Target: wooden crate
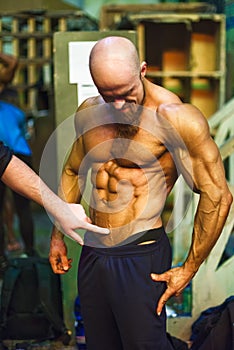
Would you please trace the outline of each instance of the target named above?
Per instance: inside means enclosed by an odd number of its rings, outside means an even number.
[[[163,3],[165,4],[139,5],[119,5],[103,6],[101,13],[100,29],[104,30],[111,29],[133,29],[137,31],[137,45],[141,61],[145,60],[148,64],[147,77],[154,82],[178,94],[183,101],[191,103],[198,107],[203,113],[208,118],[218,110],[224,103],[226,99],[226,19],[225,15],[215,14],[213,6],[203,3]]]
[[[215,6],[213,5],[202,2],[188,3],[172,3],[144,4],[132,4],[124,5],[126,4],[116,5],[106,5],[102,6],[100,16],[100,25],[99,23],[100,30],[114,30],[118,29],[121,24],[122,20],[130,15],[141,15],[154,16],[155,14],[164,13],[210,13],[215,11]],[[120,28],[124,30],[130,28]]]
[[[53,35],[55,32],[77,30],[97,30],[97,23],[82,11],[72,11],[34,11],[30,13],[5,13],[0,16],[0,50],[6,53],[10,53],[19,58],[19,66],[12,85],[18,90],[20,99],[20,105],[24,110],[36,113],[35,111],[48,109],[48,98],[53,92]]]
[[[225,103],[225,87],[226,77],[225,16],[214,14],[160,14],[149,17],[138,15],[129,17],[137,21],[136,25],[138,36],[138,46],[140,59],[146,61],[148,65],[147,77],[156,83],[163,86],[179,95],[184,102],[190,102],[199,108],[204,114],[208,118],[218,110]]]

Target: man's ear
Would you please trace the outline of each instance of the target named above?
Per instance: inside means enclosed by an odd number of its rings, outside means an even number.
[[[147,69],[147,64],[144,60],[141,64],[141,71],[140,75],[141,73],[141,78],[145,77]]]

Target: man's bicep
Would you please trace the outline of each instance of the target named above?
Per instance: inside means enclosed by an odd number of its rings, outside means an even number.
[[[224,169],[219,150],[216,144],[210,134],[209,126],[206,119],[199,110],[188,104],[179,114],[183,122],[180,122],[179,132],[183,141],[179,153],[181,153],[181,165],[182,163],[181,172],[194,191],[199,192],[203,191],[211,186],[218,186],[225,183],[225,178]],[[188,115],[190,117],[186,124],[185,120]]]
[[[187,148],[178,150],[177,153],[176,159],[179,172],[184,178],[187,183],[193,191],[198,193],[205,192],[210,188],[218,187],[223,186],[226,182],[224,169],[222,160],[220,154],[219,150],[213,139],[208,135],[202,139],[202,142],[196,142],[196,146],[193,146],[195,142],[191,142],[191,147],[187,142]]]

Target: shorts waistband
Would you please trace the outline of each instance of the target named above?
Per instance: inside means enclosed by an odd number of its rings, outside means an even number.
[[[145,231],[139,232],[135,234],[137,238],[129,242],[130,238],[125,241],[121,243],[121,245],[110,247],[99,247],[83,246],[83,250],[92,251],[98,254],[103,255],[120,255],[127,254],[125,255],[140,254],[146,254],[150,252],[150,251],[154,251],[157,246],[163,237],[164,237],[165,233],[164,227],[160,227],[158,228],[152,229]],[[139,243],[143,242],[155,239],[154,243],[139,245]]]
[[[162,234],[164,233],[164,231],[163,227],[159,227],[159,228],[152,229],[145,231],[140,232],[133,235],[126,239],[125,241],[121,242],[121,246],[124,245],[133,245],[138,244],[149,241],[156,241],[160,239]],[[135,238],[133,241],[132,238],[135,237]]]

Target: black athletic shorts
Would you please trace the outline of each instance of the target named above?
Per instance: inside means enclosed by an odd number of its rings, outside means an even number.
[[[96,248],[83,246],[78,269],[78,289],[81,302],[81,311],[84,319],[85,333],[88,350],[171,350],[172,348],[166,337],[166,317],[165,308],[159,317],[156,313],[157,303],[166,286],[164,282],[153,282],[150,276],[151,272],[162,273],[171,268],[171,247],[167,236],[163,228],[154,229],[158,239],[155,243],[140,245],[134,243],[112,248]]]

